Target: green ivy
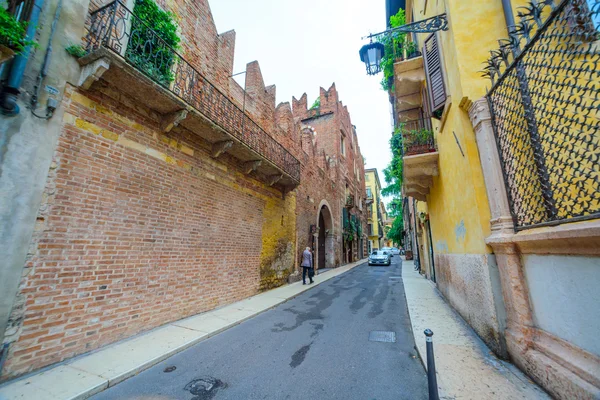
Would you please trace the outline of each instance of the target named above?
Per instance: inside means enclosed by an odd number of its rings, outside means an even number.
[[[179,47],[180,39],[177,33],[178,27],[173,13],[161,10],[152,0],[136,0],[133,13],[137,18],[132,19],[131,36],[125,57],[133,64],[149,76],[162,85],[168,86],[175,78],[171,69],[175,61],[175,52]]]
[[[21,22],[16,20],[4,7],[0,6],[0,45],[2,45],[10,48],[18,54],[23,52],[25,48],[31,45],[37,45],[36,41],[26,40],[26,30],[27,26],[26,22]]]
[[[401,54],[403,47],[408,45],[407,34],[403,33],[393,33],[388,35],[382,36],[378,41],[384,45],[384,54],[380,63],[383,73],[383,78],[381,82],[381,86],[383,90],[387,91],[394,90],[392,80],[394,74],[394,69],[395,55]],[[390,27],[395,28],[406,24],[405,12],[403,9],[399,9],[398,13],[390,17]]]
[[[310,107],[311,111],[312,109],[316,109],[320,107],[320,97],[318,97],[314,102],[312,106]]]
[[[389,143],[392,154],[392,159],[389,165],[383,170],[386,187],[382,189],[381,193],[385,196],[393,196],[392,200],[388,203],[388,216],[395,218],[392,226],[385,235],[395,243],[402,243],[404,234],[402,191],[403,169],[402,151],[403,143],[402,129],[400,127],[395,130]]]

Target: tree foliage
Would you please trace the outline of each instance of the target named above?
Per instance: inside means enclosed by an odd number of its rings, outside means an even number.
[[[392,159],[389,165],[383,170],[386,187],[382,189],[382,194],[386,196],[393,196],[392,200],[388,203],[388,214],[395,219],[391,228],[387,234],[387,237],[397,243],[403,243],[404,228],[403,215],[403,204],[401,195],[403,166],[402,155],[402,133],[398,128],[393,134],[389,142],[392,155]]]
[[[407,35],[404,33],[390,33],[379,38],[378,41],[384,45],[384,54],[380,63],[383,73],[381,84],[382,89],[386,91],[393,90],[393,85],[389,83],[394,74],[394,69],[395,55],[400,53],[403,46],[407,41]],[[393,28],[401,26],[406,24],[405,12],[403,9],[399,9],[398,13],[390,17],[390,27]]]

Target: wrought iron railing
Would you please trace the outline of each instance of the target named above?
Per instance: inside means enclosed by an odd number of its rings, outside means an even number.
[[[487,96],[490,105],[499,153],[516,230],[600,217],[600,34],[600,0],[548,0],[532,2],[519,13],[520,21],[509,40],[501,41],[500,49],[493,52],[484,72],[492,81],[492,87]]]
[[[402,132],[403,150],[403,155],[408,156],[429,153],[437,151],[434,134],[432,128],[431,117],[423,117],[415,120],[400,122],[398,128]]]
[[[278,142],[268,134],[231,100],[204,77],[201,73],[170,46],[147,24],[135,15],[118,0],[90,13],[90,24],[86,39],[88,51],[94,51],[101,47],[114,51],[141,72],[189,104],[217,125],[254,151],[271,162],[297,182],[300,182],[300,162]]]

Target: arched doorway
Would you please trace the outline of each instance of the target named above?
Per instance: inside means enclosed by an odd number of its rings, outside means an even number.
[[[320,205],[317,220],[318,231],[315,235],[316,243],[315,256],[317,269],[330,268],[334,266],[335,255],[334,248],[334,243],[333,220],[331,210],[327,202],[323,200]]]

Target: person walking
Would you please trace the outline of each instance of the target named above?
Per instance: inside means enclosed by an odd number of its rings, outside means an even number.
[[[303,269],[302,277],[304,286],[306,283],[306,276],[308,273],[310,284],[314,283],[312,277],[314,276],[313,267],[313,256],[310,247],[306,247],[302,255],[302,260],[301,265]]]

